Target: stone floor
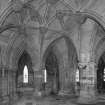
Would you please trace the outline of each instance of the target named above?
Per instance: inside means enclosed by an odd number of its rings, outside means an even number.
[[[73,98],[69,99],[67,99],[71,97],[67,97],[55,96],[48,96],[50,97],[37,98],[33,97],[35,98],[31,98],[27,97],[28,98],[24,97],[23,97],[14,104],[15,105],[76,105],[73,101],[75,100]]]
[[[42,96],[39,97],[33,96],[31,92],[31,94],[27,93],[29,94],[25,94],[20,97],[19,95],[19,99],[13,103],[11,104],[2,104],[5,105],[88,105],[83,103],[79,104],[81,103],[78,103],[78,97],[76,96],[70,95],[72,96],[64,95],[66,96],[57,95],[59,96],[55,95],[48,96],[40,97]],[[96,100],[95,99],[93,103],[87,103],[90,105],[105,105],[105,95],[97,95]]]
[[[78,98],[76,97],[64,96],[66,97],[58,96],[51,96],[47,97],[48,96],[44,97],[37,98],[33,97],[35,98],[29,97],[23,97],[13,104],[16,105],[88,105],[88,104],[81,104],[77,103]],[[99,96],[101,97],[97,99],[99,100],[95,100],[97,101],[91,104],[89,104],[90,105],[105,105],[105,97],[101,96],[103,97]]]

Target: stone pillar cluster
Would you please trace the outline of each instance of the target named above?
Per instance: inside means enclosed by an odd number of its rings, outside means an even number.
[[[0,101],[2,97],[2,70],[0,70]]]
[[[16,74],[15,76],[15,71],[11,70],[10,70],[6,67],[2,67],[0,71],[0,83],[1,81],[0,86],[0,96],[2,100],[3,103],[7,103],[14,100],[15,96],[14,98],[16,91],[16,83],[15,85],[16,81],[15,83]]]
[[[42,71],[38,70],[35,70],[34,68],[34,96],[41,96],[41,85],[43,76],[42,75]]]
[[[84,102],[84,103],[93,101],[95,98],[96,82],[96,68],[95,68],[96,66],[94,58],[92,54],[92,50],[93,44],[92,39],[94,36],[96,31],[95,26],[94,20],[93,22],[91,19],[87,19],[84,23],[85,24],[82,24],[80,33],[81,35],[81,40],[82,38],[81,43],[80,53],[79,66],[78,64],[80,71],[80,96],[79,100],[80,102]]]
[[[96,76],[95,67],[95,63],[94,62],[90,62],[86,64],[80,63],[79,62],[80,76],[80,93],[79,102],[81,102],[86,103],[87,101],[87,103],[90,102],[91,102],[95,100],[96,90]]]

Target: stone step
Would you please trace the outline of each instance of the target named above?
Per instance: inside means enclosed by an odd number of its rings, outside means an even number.
[[[105,102],[105,95],[102,95],[98,97],[96,101],[99,102]]]

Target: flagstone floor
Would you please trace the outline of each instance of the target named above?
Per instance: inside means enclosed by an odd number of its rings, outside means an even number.
[[[74,96],[48,96],[40,97],[36,97],[32,95],[26,95],[21,97],[19,97],[21,98],[17,100],[13,105],[86,105],[88,104],[82,104],[78,103],[78,97]],[[105,105],[105,95],[102,95],[98,96],[96,100],[94,100],[96,101],[88,105],[104,105]]]

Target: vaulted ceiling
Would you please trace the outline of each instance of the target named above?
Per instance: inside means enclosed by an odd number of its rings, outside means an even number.
[[[38,29],[39,29],[42,34],[46,33],[47,29],[57,31],[55,32],[59,32],[63,30],[62,29],[65,31],[69,31],[69,33],[73,33],[70,31],[76,29],[73,27],[77,27],[84,22],[84,13],[88,18],[88,13],[90,17],[93,17],[97,20],[95,21],[99,20],[99,24],[102,24],[103,28],[105,28],[105,0],[0,0],[0,45],[7,49],[11,47],[10,46],[14,44],[14,46],[21,46],[20,42],[21,43],[23,43],[25,42],[24,38],[28,37],[28,41],[29,40],[32,40],[27,42],[28,43],[32,42],[33,37],[32,39],[31,39],[27,36],[31,36],[32,34],[36,34],[38,33],[34,31]],[[54,32],[52,33],[50,31],[50,34],[53,34],[52,36],[48,34],[46,34],[46,36],[40,34],[40,40],[41,40],[45,37],[47,38],[45,39],[50,39],[52,37],[57,37],[59,36],[57,35],[54,36]],[[102,30],[97,28],[98,30],[99,37],[101,36],[102,39],[104,33],[100,34],[99,33],[102,32],[104,31]],[[35,39],[34,43],[38,42],[37,41],[37,36]],[[39,44],[44,44],[40,41],[41,43]],[[99,38],[96,39],[100,39],[98,41],[101,39]],[[4,46],[9,46],[7,47]]]
[[[36,28],[40,26],[47,26],[53,19],[58,9],[59,10],[68,10],[74,12],[74,13],[78,11],[81,12],[89,12],[94,14],[101,18],[104,22],[105,20],[105,9],[104,4],[105,6],[105,0],[52,0],[54,1],[50,0],[0,0],[0,25],[9,25],[9,27],[15,27],[14,24],[19,26],[20,24],[22,29],[23,28],[26,26],[29,28],[28,26],[34,26],[34,29],[36,25]],[[1,33],[4,29],[8,28],[8,26],[6,27],[2,27],[2,29],[0,31]]]

